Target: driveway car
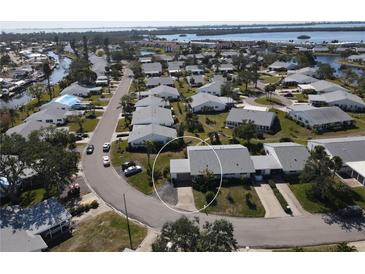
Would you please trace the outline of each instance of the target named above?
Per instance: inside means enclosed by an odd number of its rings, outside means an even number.
[[[111,146],[110,143],[104,143],[103,148],[103,152],[109,152]]]
[[[133,161],[128,161],[124,163],[123,163],[121,167],[122,167],[123,172],[124,171],[128,168],[131,167],[136,166],[135,162]]]
[[[128,167],[124,172],[125,176],[130,177],[128,176],[132,176],[141,172],[142,171],[142,167],[140,166],[130,166],[132,167]]]
[[[86,150],[87,155],[88,154],[92,154],[94,150],[94,145],[90,144],[89,144]]]
[[[104,167],[106,167],[110,166],[110,160],[109,156],[103,156],[103,163]]]

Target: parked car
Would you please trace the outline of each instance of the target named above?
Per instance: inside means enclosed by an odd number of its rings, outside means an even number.
[[[110,166],[110,160],[109,156],[103,156],[103,163],[104,167]]]
[[[353,206],[348,206],[337,211],[337,212],[341,217],[346,218],[353,218],[362,217],[363,215],[363,209],[359,206],[355,205]]]
[[[84,139],[82,138],[87,138],[88,136],[88,134],[84,133],[77,133],[76,132],[75,137],[77,141]]]
[[[124,171],[125,176],[130,177],[128,176],[132,176],[141,172],[142,172],[142,167],[140,166],[133,166],[129,167],[125,170]]]
[[[86,153],[88,154],[92,154],[94,150],[94,145],[90,144],[87,146]]]
[[[111,146],[110,143],[104,143],[103,148],[103,152],[109,152]]]
[[[128,161],[122,164],[122,170],[124,171],[128,168],[133,166],[137,166],[136,165],[134,161]]]

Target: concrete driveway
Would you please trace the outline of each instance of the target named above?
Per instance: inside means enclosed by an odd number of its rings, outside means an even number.
[[[269,184],[263,183],[255,187],[254,185],[254,187],[261,201],[261,202],[265,209],[265,218],[267,218],[288,217],[289,215],[285,213]]]
[[[176,204],[176,208],[185,210],[190,211],[195,211],[197,210],[195,206],[193,191],[192,187],[178,187],[177,190],[178,199],[178,203]]]
[[[309,212],[305,211],[293,193],[289,187],[288,184],[284,183],[280,183],[276,184],[276,186],[279,191],[287,202],[290,207],[292,211],[293,216],[307,215],[310,214]]]

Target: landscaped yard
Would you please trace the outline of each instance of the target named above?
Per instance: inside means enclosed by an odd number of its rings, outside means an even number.
[[[301,183],[303,184],[298,184],[290,185],[290,188],[301,204],[305,210],[306,210],[311,213],[321,213],[330,212],[331,208],[327,205],[320,201],[311,199],[307,194],[307,190],[309,190],[312,184],[310,183]],[[355,203],[365,209],[365,190],[362,186],[357,188],[353,188],[352,190],[356,193],[355,196],[357,196]]]
[[[265,83],[268,84],[274,84],[280,81],[282,79],[279,77],[270,75],[262,74],[259,79]]]
[[[51,249],[51,251],[62,252],[115,252],[122,251],[126,248],[130,248],[126,219],[116,213],[109,211],[92,218],[83,220],[73,232],[73,236],[57,246]],[[136,248],[142,241],[145,237],[147,232],[145,228],[131,222],[130,223],[131,235],[133,248]]]
[[[265,215],[265,211],[256,192],[253,187],[248,185],[240,186],[222,187],[216,201],[218,202],[215,206],[211,206],[206,209],[206,212],[215,214],[224,215],[246,217],[262,217]],[[197,209],[201,209],[207,204],[205,196],[206,195],[201,192],[194,190],[195,205]],[[251,197],[247,199],[247,195]]]
[[[191,88],[189,84],[187,83],[186,79],[180,79],[179,81],[175,81],[175,87],[177,88],[181,95],[183,95],[185,97],[189,97],[195,94],[196,93],[196,89],[195,88]]]
[[[105,95],[103,99],[101,95],[93,95],[84,99],[86,100],[84,101],[89,101],[96,106],[104,106],[108,105],[108,104],[110,100],[111,99],[106,96]]]
[[[283,105],[280,99],[273,97],[270,99],[265,96],[261,96],[263,97],[260,97],[256,99],[255,100],[256,103],[266,105]]]
[[[85,119],[82,124],[83,130],[85,132],[92,132],[95,128],[97,125],[99,121],[99,119],[95,118],[93,119]],[[77,132],[80,130],[79,124],[75,122],[70,122],[69,124],[68,122],[69,129],[70,131]]]
[[[147,173],[148,163],[147,154],[144,152],[130,152],[126,151],[127,145],[127,141],[119,142],[113,142],[111,148],[111,157],[112,165],[120,169],[121,163],[131,160],[135,161],[137,165],[141,165],[144,171],[128,178],[128,182],[135,187],[140,191],[146,194],[150,194],[154,191],[153,186],[150,181],[151,181]],[[162,152],[156,162],[155,168],[155,172],[158,171],[161,173],[168,167],[169,169],[170,159],[176,159],[185,158],[184,151],[178,152]],[[155,178],[155,182],[158,187],[168,178],[163,178],[162,174],[160,179]],[[157,154],[152,154],[150,161],[152,167],[153,162]]]
[[[125,123],[125,119],[123,118],[124,119],[119,119],[118,122],[116,130],[116,132],[124,132],[129,131],[129,129],[126,125]]]

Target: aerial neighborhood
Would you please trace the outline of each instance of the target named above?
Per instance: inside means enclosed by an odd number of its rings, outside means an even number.
[[[194,212],[197,217],[212,216],[217,220],[223,216],[233,221],[235,241],[227,251],[234,251],[241,247],[275,248],[330,244],[363,240],[365,236],[357,231],[335,230],[317,216],[332,213],[344,219],[361,217],[365,206],[365,47],[364,42],[340,43],[335,41],[311,42],[230,41],[220,40],[184,41],[185,31],[176,40],[136,31],[136,37],[118,33],[79,33],[69,37],[60,35],[28,36],[4,34],[0,36],[1,138],[0,178],[1,218],[0,251],[100,251],[146,250],[167,251],[161,235],[146,247],[143,240],[153,227],[159,230],[167,223],[175,221],[187,212]],[[281,240],[276,239],[284,232],[273,232],[281,219],[293,224],[293,230]],[[255,220],[261,227],[253,238],[243,232],[246,223]],[[81,233],[93,233],[96,244],[89,244]],[[103,225],[104,236],[89,228]],[[324,239],[316,240],[316,231],[326,235]],[[131,223],[132,231],[129,236],[125,222]],[[301,218],[308,218],[303,228]]]

